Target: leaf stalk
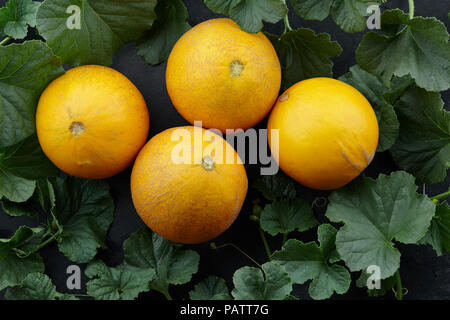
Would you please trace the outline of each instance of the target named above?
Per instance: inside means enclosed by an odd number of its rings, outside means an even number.
[[[55,233],[49,238],[45,241],[41,243],[36,251],[37,251],[45,247],[58,238],[60,234],[59,230],[58,232]]]
[[[293,30],[290,24],[288,14],[289,11],[287,11],[285,16],[284,19],[284,25],[285,27],[283,35],[287,33],[288,32]],[[287,5],[285,0],[282,0],[282,1],[286,6],[287,9]]]
[[[228,243],[220,246],[211,246],[211,248],[216,250],[217,249],[221,249],[230,246],[234,248],[260,268],[262,268],[260,264],[246,253],[241,249],[237,246],[232,243]]]
[[[287,240],[287,235],[289,234],[285,233],[283,235],[282,246],[284,247],[285,244]]]
[[[12,38],[8,36],[9,37],[7,37],[0,41],[0,46],[6,45]]]
[[[412,19],[414,18],[414,13],[415,9],[414,0],[408,0],[409,2],[409,18]]]
[[[450,189],[449,191],[439,194],[431,198],[433,200],[440,200],[442,199],[450,196]]]
[[[261,227],[262,226],[258,226],[259,232],[265,248],[266,253],[270,262],[272,259],[272,254],[266,238],[264,232]]]
[[[168,291],[160,291],[165,297],[167,300],[173,300],[171,296]]]
[[[399,300],[403,300],[403,288],[401,280],[400,273],[399,268],[394,275],[395,279],[397,288],[396,293],[396,299]]]

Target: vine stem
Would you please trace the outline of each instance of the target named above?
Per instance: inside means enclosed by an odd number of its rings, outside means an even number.
[[[284,247],[285,244],[287,240],[287,233],[284,233],[283,235],[282,246]]]
[[[434,200],[440,200],[442,199],[450,196],[450,190],[448,191],[443,193],[435,196],[430,199]]]
[[[169,291],[168,288],[164,289],[154,288],[152,289],[160,293],[168,300],[173,300],[170,294],[169,295]]]
[[[286,12],[286,14],[284,18],[284,21],[285,29],[283,34],[285,34],[289,31],[292,31],[293,30],[291,26],[290,25],[288,14],[288,12]],[[283,2],[286,6],[287,8],[286,0],[282,0]]]
[[[2,46],[8,43],[12,38],[8,36],[9,37],[4,38],[1,42],[0,40],[0,46]]]
[[[269,261],[273,260],[272,259],[272,254],[266,238],[264,232],[260,226],[258,227],[260,234],[261,238],[263,242],[265,248]]]
[[[230,246],[234,248],[246,257],[256,265],[260,268],[262,268],[260,264],[246,253],[241,249],[237,246],[232,243],[228,243],[220,246],[216,246],[214,245],[213,249],[219,249],[224,248]]]
[[[409,18],[412,19],[414,18],[414,10],[415,12],[414,0],[408,0],[409,2]]]
[[[165,297],[167,300],[173,300],[171,296],[168,291],[160,291]]]
[[[54,234],[49,238],[45,241],[41,243],[36,251],[37,251],[45,247],[56,239],[60,234],[61,233],[57,232]]]
[[[396,299],[399,300],[403,300],[403,288],[402,284],[399,270],[397,270],[394,277],[395,277],[396,284],[397,288],[396,293]]]

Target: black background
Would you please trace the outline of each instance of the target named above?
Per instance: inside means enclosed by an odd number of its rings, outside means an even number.
[[[133,44],[129,44],[117,53],[112,67],[126,75],[140,90],[146,99],[150,112],[150,137],[168,128],[188,124],[175,110],[168,96],[165,86],[165,63],[155,67],[148,65],[137,55]],[[450,299],[450,255],[437,258],[430,246],[419,246],[397,245],[402,253],[401,264],[401,273],[403,284],[409,292],[404,299]],[[116,204],[115,219],[108,236],[108,249],[100,252],[98,257],[104,259],[111,267],[120,264],[123,258],[121,247],[124,240],[143,225],[132,204],[129,183],[131,168],[110,179],[111,192]],[[225,278],[232,289],[232,275],[238,268],[252,264],[249,260],[230,247],[213,251],[207,243],[199,246],[189,246],[201,254],[199,271],[188,285],[170,287],[171,293],[174,299],[187,299],[192,286],[208,275],[215,275]],[[255,223],[249,220],[252,207],[252,201],[259,196],[250,187],[245,206],[233,226],[215,241],[218,245],[231,242],[237,245],[258,261],[262,263],[268,261]],[[355,64],[355,51],[362,37],[362,33],[348,34],[340,30],[329,17],[323,22],[305,21],[296,16],[291,9],[290,18],[292,27],[311,27],[317,32],[327,32],[340,43],[344,50],[343,54],[334,60],[334,72],[336,78],[347,72],[349,68]],[[46,272],[53,280],[59,292],[68,292],[66,285],[66,267],[72,264],[60,253],[54,244],[40,251],[46,262]],[[416,0],[416,16],[435,16],[449,26],[448,13],[450,9],[450,0]],[[24,224],[32,226],[45,222],[45,217],[41,216],[39,222],[26,218],[12,218],[0,211],[0,238],[10,237],[17,227]],[[207,8],[201,0],[184,0],[190,15],[189,21],[192,26],[211,18],[218,17]],[[388,173],[397,169],[388,153],[378,153],[373,162],[366,171],[367,175],[375,178],[380,173]],[[354,282],[348,293],[344,296],[334,295],[332,299],[363,299],[367,297],[365,290],[354,287]],[[426,186],[426,191],[430,196],[447,191],[450,184],[450,176],[445,182]],[[329,194],[315,191],[297,185],[299,195],[311,203],[315,198]],[[390,0],[383,8],[401,8],[408,11],[408,0]],[[259,167],[255,165],[246,166],[250,184],[256,179],[259,173]],[[309,299],[307,292],[308,285],[296,285],[294,294],[303,299]],[[284,27],[282,22],[275,25],[266,24],[265,31],[280,35]],[[315,239],[315,231],[291,235],[303,241],[311,241]],[[140,299],[165,299],[158,292],[140,294]],[[282,239],[268,237],[272,250],[278,250]],[[323,208],[315,208],[316,216],[320,222],[327,222]],[[450,95],[448,91],[442,94],[448,110]],[[264,128],[266,120],[257,127]],[[88,280],[83,275],[83,284]],[[357,274],[353,274],[351,278],[356,279]],[[0,0],[2,7],[6,1]],[[394,298],[391,293],[386,298]]]

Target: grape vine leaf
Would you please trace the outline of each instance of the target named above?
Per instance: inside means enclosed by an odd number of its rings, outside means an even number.
[[[20,285],[22,281],[28,274],[36,272],[44,272],[45,267],[42,259],[39,254],[35,253],[39,246],[42,238],[42,233],[43,229],[39,228],[30,228],[25,226],[21,226],[10,239],[0,239],[0,290],[10,286]]]
[[[336,238],[336,247],[339,254],[351,271],[366,270],[369,265],[378,265],[381,270],[381,279],[385,279],[393,275],[400,266],[400,253],[394,245],[393,240],[407,244],[417,243],[425,234],[435,213],[435,205],[428,197],[416,193],[417,187],[413,176],[403,171],[393,173],[389,176],[382,174],[375,180],[362,176],[346,187],[335,191],[329,197],[330,203],[327,210],[326,215],[332,222],[343,222],[344,226],[338,231]]]
[[[427,183],[433,183],[443,181],[447,174],[447,169],[450,165],[450,113],[442,108],[444,104],[439,93],[428,92],[415,86],[407,90],[400,98],[396,104],[395,108],[400,124],[400,133],[397,141],[390,151],[395,161],[400,168],[414,174],[418,180]]]
[[[43,89],[47,86],[49,82],[64,72],[61,62],[43,42],[34,40],[32,41],[27,41],[22,44],[13,44],[6,46],[0,46],[0,148],[12,146],[17,144],[35,132],[35,111],[38,101]]]
[[[140,269],[123,264],[115,268],[111,268],[105,265],[105,263],[101,261],[94,261],[89,264],[85,271],[86,276],[92,279],[86,285],[88,294],[98,300],[132,300],[138,297],[141,292],[145,292],[150,290],[149,284],[156,274],[154,268]]]
[[[28,32],[28,26],[35,27],[36,23],[36,13],[41,3],[30,0],[10,0],[6,3],[6,7],[0,8],[0,36],[7,36],[11,37],[15,39],[22,39],[26,37]]]
[[[163,238],[149,229],[145,227],[133,234],[124,243],[124,253],[126,263],[137,268],[146,269],[153,268],[156,273],[155,278],[150,284],[150,288],[168,296],[169,284],[175,285],[187,283],[191,280],[192,275],[197,272],[200,258],[197,252],[190,250],[183,250],[180,245],[175,244]]]
[[[69,299],[69,296],[60,293],[56,291],[56,288],[53,284],[50,278],[46,275],[42,273],[29,273],[24,279],[21,284],[7,289],[5,295],[5,299],[8,300],[64,300]],[[74,297],[70,297],[71,300],[75,299]]]
[[[428,244],[432,246],[438,256],[442,256],[445,252],[446,253],[450,252],[450,209],[449,205],[446,201],[436,204],[436,214],[431,223],[430,227],[427,232],[425,236],[421,239],[420,243],[424,244]]]
[[[290,0],[291,4],[295,12],[304,19],[311,20],[316,20],[323,21],[330,13],[332,10],[332,16],[337,25],[346,32],[352,33],[364,31],[367,25],[365,17],[369,15],[367,11],[371,5],[379,5],[381,0],[376,1],[374,0],[297,0]]]
[[[297,198],[291,200],[287,199],[276,201],[265,206],[261,214],[260,221],[262,229],[270,234],[274,236],[280,233],[287,234],[295,230],[302,232],[307,230],[317,225],[318,223],[314,216],[311,206],[304,200]]]
[[[358,66],[353,66],[348,73],[339,78],[339,80],[346,82],[361,92],[370,102],[376,114],[379,126],[380,134],[379,144],[377,150],[380,152],[388,150],[393,146],[399,135],[399,123],[393,105],[385,100],[384,95],[389,91],[380,80],[371,74],[363,70]]]
[[[227,15],[237,23],[244,30],[251,33],[258,33],[263,27],[263,21],[271,23],[276,23],[285,17],[288,11],[286,4],[283,0],[203,0],[207,7],[216,13]]]
[[[342,52],[342,48],[337,41],[331,41],[330,35],[326,33],[315,34],[312,29],[302,28],[283,34],[279,39],[277,36],[266,34],[272,42],[278,54],[283,72],[282,88],[285,90],[300,81],[311,78],[318,77],[333,77],[333,63],[330,58],[339,56]]]
[[[275,175],[263,176],[257,179],[253,184],[253,188],[257,189],[267,200],[274,201],[286,198],[291,199],[296,198],[296,190],[293,181],[284,174],[283,173],[279,173]]]
[[[444,24],[435,18],[416,17],[412,19],[400,9],[384,11],[381,18],[382,30],[401,30],[394,34],[371,32],[365,34],[356,52],[356,59],[361,68],[381,78],[385,85],[389,86],[393,75],[400,77],[410,74],[418,86],[429,91],[443,91],[450,88],[450,50],[449,35]]]
[[[191,28],[187,21],[188,15],[187,9],[181,0],[167,0],[165,1],[159,1],[155,10],[157,17],[156,21],[150,30],[144,32],[144,34],[138,39],[136,44],[137,48],[137,52],[148,64],[157,65],[167,60],[174,45],[183,34]]]
[[[237,300],[283,300],[288,296],[292,290],[292,282],[285,270],[283,266],[273,262],[268,262],[260,266],[263,268],[244,267],[237,270],[233,277],[233,282],[235,286],[232,292],[233,297]]]
[[[114,208],[114,203],[112,198],[109,193],[109,185],[104,181],[88,180],[71,177],[61,178],[58,177],[51,179],[53,186],[56,200],[52,213],[55,218],[55,222],[62,227],[62,232],[58,239],[58,248],[68,259],[76,263],[86,263],[92,260],[96,254],[98,248],[105,248],[107,232],[113,220]]]
[[[227,285],[224,279],[214,276],[209,276],[202,281],[193,287],[195,288],[189,292],[190,300],[231,300],[231,297],[229,293]]]
[[[272,260],[284,266],[286,271],[294,283],[302,284],[309,280],[312,280],[309,289],[309,295],[316,300],[329,299],[334,293],[343,294],[347,292],[351,282],[351,278],[349,273],[345,267],[335,264],[330,265],[329,261],[335,248],[335,242],[337,230],[328,224],[321,224],[318,229],[318,238],[320,245],[319,247],[316,242],[304,243],[295,239],[291,239],[286,242],[281,251],[275,252],[272,256]]]
[[[36,21],[38,30],[58,57],[67,65],[76,66],[88,64],[111,65],[113,56],[124,44],[137,40],[143,32],[151,27],[156,17],[154,10],[158,0],[106,0],[102,1],[90,0],[45,0],[38,9]],[[73,9],[72,13],[67,13],[69,8]]]

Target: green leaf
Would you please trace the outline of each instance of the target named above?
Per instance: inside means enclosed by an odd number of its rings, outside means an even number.
[[[33,135],[21,142],[17,145],[4,149],[3,158],[0,158],[0,166],[5,170],[7,170],[13,174],[20,177],[33,180],[57,175],[59,171],[44,154],[40,146],[38,139],[36,135]]]
[[[149,291],[149,284],[155,275],[155,270],[151,268],[145,269],[140,269],[123,264],[116,268],[107,267],[102,261],[94,261],[89,264],[85,271],[86,276],[92,279],[86,285],[88,294],[98,300],[132,300],[138,297],[139,293]]]
[[[68,294],[58,294],[56,298],[59,300],[66,300],[70,301],[77,300],[81,300],[74,295]]]
[[[291,5],[296,13],[303,18],[309,20],[317,20],[322,21],[327,18],[330,12],[331,7],[333,0],[290,0]]]
[[[47,158],[44,154],[35,134],[16,145],[5,148],[0,148],[0,196],[3,195],[12,202],[25,202],[32,196],[37,182],[31,180],[49,176],[57,176],[58,170]],[[7,203],[8,208],[12,209],[13,205],[18,209],[25,205],[15,205]],[[14,209],[13,215],[17,215],[18,211]]]
[[[197,273],[200,256],[195,251],[182,249],[180,245],[177,245],[163,238],[149,229],[145,227],[132,235],[124,243],[124,253],[126,263],[137,268],[146,269],[153,268],[156,273],[155,280],[151,282],[150,288],[161,292],[168,295],[168,289],[170,284],[176,285],[186,283],[190,281],[193,274]]]
[[[193,290],[189,292],[190,300],[231,300],[228,289],[227,285],[224,279],[214,276],[209,276],[195,286]]]
[[[296,197],[296,190],[293,181],[284,174],[278,173],[279,174],[268,176],[263,176],[259,178],[253,183],[253,187],[259,191],[268,200],[272,201],[279,200],[285,198],[292,199]]]
[[[288,275],[282,266],[273,262],[268,262],[262,265],[262,269],[250,267],[244,267],[236,271],[233,277],[233,281],[235,288],[232,292],[233,297],[237,300],[283,300],[289,295],[292,290],[292,282]]]
[[[167,60],[174,45],[183,34],[190,29],[190,24],[186,21],[188,17],[188,13],[187,9],[181,0],[166,0],[164,1],[159,1],[155,11],[158,18],[152,28],[144,33],[137,42],[137,53],[148,63],[155,65],[159,64]]]
[[[424,195],[416,194],[417,188],[413,176],[405,172],[395,172],[388,176],[381,174],[376,181],[366,177],[361,177],[346,187],[335,191],[329,197],[330,203],[327,210],[326,215],[332,222],[341,222],[345,224],[338,232],[336,239],[336,246],[339,254],[351,271],[366,270],[368,266],[375,265],[379,266],[381,270],[381,278],[385,279],[393,275],[400,266],[400,253],[394,245],[393,240],[407,244],[417,243],[425,234],[435,213],[435,204]]]
[[[37,213],[36,212],[29,201],[27,202],[21,203],[17,203],[10,201],[6,199],[2,199],[1,201],[2,205],[4,211],[11,216],[16,217],[25,215],[31,217],[35,217]]]
[[[337,41],[331,41],[330,35],[326,33],[315,34],[312,29],[301,28],[296,30],[287,32],[279,38],[272,35],[268,35],[274,46],[278,54],[283,72],[283,76],[282,85],[285,90],[298,82],[307,79],[317,77],[333,77],[333,72],[332,70],[333,64],[330,58],[339,56],[342,52],[342,48]]]
[[[42,238],[42,229],[38,228],[34,229],[25,226],[21,226],[10,239],[0,239],[0,290],[10,286],[20,285],[22,281],[28,274],[38,272],[44,272],[44,264],[42,259],[38,254],[33,252],[38,248]]]
[[[26,201],[33,195],[35,188],[37,182],[18,177],[12,174],[7,170],[3,169],[0,165],[0,196],[3,196],[11,201],[21,203]]]
[[[215,13],[227,15],[237,23],[244,30],[251,33],[258,33],[263,27],[263,21],[271,23],[276,23],[285,17],[288,10],[284,1],[282,0],[204,0],[205,4]]]
[[[278,233],[287,234],[295,230],[302,232],[307,230],[317,225],[318,223],[314,216],[312,208],[306,201],[296,198],[298,199],[276,201],[271,204],[266,205],[260,217],[261,228],[273,236],[277,235]]]
[[[32,273],[27,275],[20,285],[15,286],[7,289],[5,296],[5,300],[79,300],[75,296],[68,294],[62,294],[56,291],[56,288],[53,284],[50,278],[46,275],[42,273]]]
[[[450,252],[450,209],[449,205],[446,201],[436,204],[436,213],[426,234],[419,242],[423,244],[428,244],[432,246],[438,256],[442,256],[445,252],[446,253]]]
[[[309,280],[313,280],[309,287],[309,294],[314,300],[326,299],[330,298],[334,293],[343,294],[348,291],[351,281],[350,275],[346,268],[342,266],[334,264],[330,265],[328,262],[335,248],[336,230],[331,225],[323,224],[318,229],[319,246],[314,242],[306,243],[293,239],[288,240],[281,251],[277,251],[272,255],[273,260],[283,265],[294,283],[302,284]]]
[[[60,61],[42,41],[28,41],[21,44],[14,44],[7,46],[0,46],[0,148],[12,146],[17,144],[34,133],[35,129],[35,112],[38,101],[43,89],[47,86],[50,81],[64,72]]]
[[[6,291],[5,296],[5,300],[55,300],[57,296],[56,288],[53,284],[51,280],[47,275],[40,273],[32,273],[27,275],[20,285],[10,288]]]
[[[402,77],[398,77],[394,76],[392,80],[391,79],[390,88],[383,94],[384,98],[389,104],[394,105],[405,91],[414,84],[414,80],[408,75]]]
[[[363,70],[359,66],[355,66],[349,69],[351,71],[338,79],[351,85],[361,92],[370,102],[376,114],[379,125],[380,133],[379,145],[377,151],[381,152],[390,149],[394,144],[399,134],[399,123],[393,106],[385,100],[384,95],[388,90],[378,78]]]
[[[435,18],[416,17],[410,20],[408,15],[397,9],[384,12],[382,16],[382,28],[386,30],[397,29],[402,26],[402,30],[394,34],[383,34],[372,32],[366,34],[356,52],[356,57],[359,65],[365,70],[381,78],[388,87],[393,75],[400,77],[410,74],[415,80],[417,85],[430,91],[442,91],[450,88],[450,50],[449,35],[444,24]]]
[[[109,186],[105,181],[87,180],[70,177],[64,179],[60,178],[52,179],[56,199],[55,206],[52,211],[59,225],[61,225],[63,230],[58,240],[58,246],[60,251],[70,260],[76,263],[86,263],[92,260],[96,254],[98,248],[106,248],[105,244],[108,230],[113,220],[114,208],[114,203],[109,193]]]
[[[372,0],[335,0],[333,6],[332,12],[332,16],[337,25],[339,25],[343,31],[351,33],[358,32],[363,32],[367,26],[367,22],[366,18],[369,14],[367,13],[367,9],[372,5],[378,5],[382,2],[380,0],[376,1]]]
[[[31,217],[36,217],[37,213],[36,208],[36,204],[39,204],[42,208],[44,212],[48,212],[52,208],[54,207],[55,201],[54,191],[52,186],[48,179],[40,179],[35,182],[36,187],[35,188],[31,198],[24,202],[19,203],[10,201],[6,198],[1,199],[1,201],[4,211],[11,216],[21,216],[25,215]]]
[[[113,55],[125,44],[137,40],[145,30],[151,27],[156,17],[154,10],[157,3],[157,0],[106,0],[102,1],[94,0],[45,0],[40,7],[37,14],[37,27],[41,35],[46,39],[48,44],[64,63],[73,66],[89,64],[111,65]],[[67,13],[67,9],[73,5],[78,6],[80,13],[80,28],[74,28],[71,17],[75,13]],[[72,28],[67,27],[68,23]]]
[[[36,23],[36,13],[41,3],[30,0],[10,0],[6,3],[6,7],[0,8],[0,36],[7,36],[11,37],[15,39],[22,39],[26,37],[28,32],[28,26],[35,27]]]
[[[346,32],[361,32],[365,30],[367,24],[365,16],[368,16],[367,9],[372,5],[379,5],[382,1],[370,0],[336,0],[333,2],[333,0],[292,0],[290,1],[295,12],[304,19],[322,21],[329,16],[332,2],[333,3],[332,13],[333,19],[340,28]]]
[[[54,191],[53,186],[49,180],[47,179],[41,179],[36,181],[36,189],[34,194],[33,195],[34,200],[38,203],[39,203],[44,212],[47,212],[54,208],[56,199],[55,200],[55,195]]]
[[[395,106],[398,118],[400,122],[400,133],[399,138],[391,150],[391,154],[400,168],[414,174],[418,180],[427,183],[432,183],[444,181],[449,163],[450,155],[450,112],[443,110],[444,104],[439,93],[428,92],[417,87],[412,87],[402,96]]]

